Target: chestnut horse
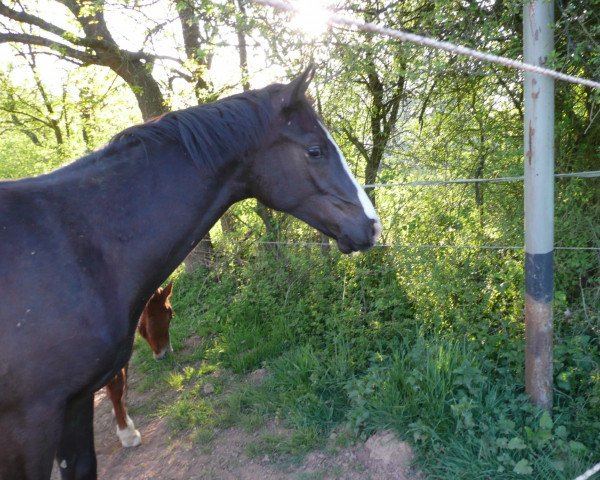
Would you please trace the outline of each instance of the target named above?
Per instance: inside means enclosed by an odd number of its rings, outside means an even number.
[[[128,128],[112,139],[107,146],[47,175],[0,183],[0,308],[0,472],[1,480],[48,479],[56,456],[63,479],[95,479],[97,470],[93,431],[93,395],[122,369],[130,358],[136,326],[147,300],[233,203],[253,196],[268,207],[289,213],[335,239],[342,253],[365,250],[374,245],[382,227],[371,202],[351,173],[338,147],[304,95],[314,72],[311,67],[289,84],[275,84],[203,105],[169,113],[152,122]]]
[[[173,313],[170,301],[173,285],[171,281],[164,289],[160,287],[152,296],[146,305],[138,323],[138,331],[148,343],[153,352],[154,358],[158,360],[164,358],[168,353],[173,351],[170,343],[169,328]],[[128,363],[126,364],[105,387],[113,405],[113,409],[117,425],[117,435],[123,447],[134,447],[141,444],[141,435],[128,414],[125,401],[127,386]]]

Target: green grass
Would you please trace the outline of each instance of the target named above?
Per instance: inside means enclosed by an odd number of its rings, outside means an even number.
[[[188,432],[199,444],[209,444],[216,432],[234,425],[260,434],[246,449],[250,456],[268,455],[285,462],[296,461],[311,449],[324,447],[333,431],[341,446],[367,437],[374,431],[391,428],[416,448],[418,464],[431,479],[506,478],[570,479],[600,460],[600,358],[597,339],[583,310],[574,306],[570,325],[560,324],[555,359],[556,386],[555,405],[551,417],[531,405],[523,390],[523,329],[519,271],[510,257],[501,265],[493,265],[490,259],[407,258],[380,251],[352,258],[275,254],[266,252],[238,267],[226,258],[210,272],[177,273],[173,303],[176,313],[172,328],[174,356],[158,363],[138,340],[133,364],[142,371],[141,390],[163,394],[169,401],[156,400],[158,414],[167,417],[174,432]],[[271,373],[261,385],[250,385],[245,374],[263,366]],[[283,423],[287,433],[268,432],[270,418]],[[206,397],[201,390],[206,381],[215,384],[215,393]],[[436,271],[436,276],[424,276],[421,261]]]

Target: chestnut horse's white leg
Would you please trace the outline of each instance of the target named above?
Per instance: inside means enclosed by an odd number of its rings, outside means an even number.
[[[141,445],[141,436],[140,432],[136,429],[134,424],[130,417],[127,414],[125,418],[126,427],[122,429],[119,427],[117,427],[117,435],[119,438],[123,447],[133,447]]]
[[[123,367],[106,386],[107,391],[113,405],[113,410],[117,424],[117,434],[123,447],[134,447],[141,444],[141,435],[139,431],[135,429],[135,425],[127,413],[125,401],[125,397],[127,377],[127,370]]]

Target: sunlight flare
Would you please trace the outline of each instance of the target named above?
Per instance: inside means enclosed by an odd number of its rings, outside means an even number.
[[[320,0],[301,0],[296,3],[297,12],[292,16],[291,24],[294,29],[302,32],[307,38],[316,38],[325,33],[328,27],[328,20],[331,14],[329,9],[331,2]]]

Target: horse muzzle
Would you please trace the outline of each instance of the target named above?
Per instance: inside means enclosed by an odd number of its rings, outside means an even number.
[[[162,349],[157,353],[153,352],[153,356],[155,360],[161,360],[168,356],[169,354],[173,352],[172,346],[169,344]]]
[[[343,231],[335,237],[338,247],[341,252],[346,254],[358,251],[363,251],[367,250],[375,245],[382,231],[382,227],[378,218],[376,219],[369,219],[366,226],[364,226],[357,228],[350,228]]]

